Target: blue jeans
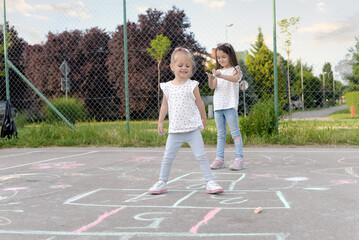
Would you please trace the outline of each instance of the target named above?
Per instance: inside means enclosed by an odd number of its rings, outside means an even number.
[[[169,133],[166,143],[166,147],[162,161],[159,180],[167,182],[169,177],[172,164],[175,157],[177,153],[185,141],[189,144],[198,162],[204,178],[206,182],[210,181],[214,179],[205,150],[200,128],[196,130],[191,132],[179,133]]]
[[[224,159],[224,152],[226,140],[226,136],[227,130],[226,124],[227,122],[235,145],[235,158],[239,158],[243,159],[243,144],[238,122],[238,114],[236,109],[230,109],[216,110],[214,113],[215,120],[217,128],[217,149],[216,156],[219,158]]]

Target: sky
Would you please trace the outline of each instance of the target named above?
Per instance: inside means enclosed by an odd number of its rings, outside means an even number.
[[[209,51],[219,43],[228,42],[232,44],[236,51],[250,50],[257,37],[260,27],[264,35],[266,45],[273,51],[273,0],[126,0],[126,16],[128,21],[137,22],[139,14],[144,14],[148,7],[166,12],[174,6],[184,11],[191,25],[190,32],[194,33],[196,40]],[[327,62],[331,63],[335,78],[340,80],[340,73],[344,70],[337,67],[338,63],[344,59],[356,42],[355,37],[359,37],[359,5],[357,0],[276,0],[276,22],[293,17],[300,17],[300,21],[297,25],[298,29],[292,34],[292,50],[289,59],[296,61],[301,59],[303,63],[314,67],[314,72],[317,77],[322,72],[323,65]],[[15,27],[21,37],[30,44],[45,42],[47,32],[59,33],[65,30],[72,30],[76,29],[85,30],[95,26],[110,32],[114,32],[117,26],[123,24],[124,18],[123,0],[6,0],[6,17],[11,26]],[[277,25],[277,49],[280,54],[286,56],[283,46],[284,37],[280,33],[280,29]],[[3,10],[0,15],[3,19]]]

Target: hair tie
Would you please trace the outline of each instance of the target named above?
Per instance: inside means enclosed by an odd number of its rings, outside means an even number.
[[[175,51],[181,51],[181,50],[185,51],[189,53],[190,51],[188,49],[180,47],[175,48]]]

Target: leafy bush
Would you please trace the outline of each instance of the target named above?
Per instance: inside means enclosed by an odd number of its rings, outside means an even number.
[[[76,122],[85,120],[87,116],[87,112],[85,108],[83,103],[78,100],[74,98],[67,98],[61,97],[63,98],[57,98],[52,100],[51,103],[69,122],[74,123]],[[49,122],[55,122],[62,121],[62,120],[57,114],[50,106],[46,105],[45,110],[46,121]]]
[[[276,120],[275,117],[274,100],[266,100],[268,101],[259,102],[254,105],[251,110],[250,114],[246,117],[242,118],[239,123],[242,134],[248,136],[269,136],[275,133],[275,124]],[[278,109],[282,109],[279,106]],[[278,114],[280,116],[282,112]]]
[[[27,112],[23,110],[24,111],[19,112],[14,118],[16,127],[19,128],[24,127],[29,121],[28,122]]]
[[[351,106],[354,106],[354,111],[358,113],[359,111],[359,93],[358,91],[356,92],[349,92],[345,94],[345,97],[346,101],[349,111],[351,110]]]

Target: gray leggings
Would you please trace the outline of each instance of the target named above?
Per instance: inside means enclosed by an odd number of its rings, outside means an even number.
[[[167,138],[166,147],[161,165],[160,175],[159,180],[167,182],[170,174],[171,166],[176,155],[179,150],[185,141],[190,145],[190,146],[199,164],[205,180],[207,182],[213,180],[214,178],[212,174],[207,156],[205,151],[204,144],[201,133],[200,129],[194,131],[183,133],[170,133]]]

